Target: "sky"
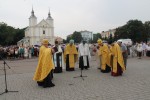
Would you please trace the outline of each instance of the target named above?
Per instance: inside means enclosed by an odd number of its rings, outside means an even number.
[[[11,26],[15,27],[16,28],[23,28],[28,26],[29,24],[29,18],[31,14],[32,6],[36,17],[39,23],[42,19],[46,19],[50,8],[51,15],[54,20],[54,32],[55,36],[59,36],[65,39],[67,35],[71,34],[75,31],[82,31],[86,30],[90,31],[94,33],[99,33],[103,31],[106,31],[110,29],[113,29],[126,24],[126,22],[132,19],[136,19],[140,20],[144,23],[146,21],[150,21],[150,8],[149,3],[150,5],[150,0],[0,0],[0,22],[4,22]]]

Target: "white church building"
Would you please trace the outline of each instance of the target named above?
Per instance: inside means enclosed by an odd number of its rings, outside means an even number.
[[[25,37],[21,40],[18,42],[18,45],[30,46],[33,45],[41,45],[41,41],[44,39],[48,39],[50,44],[54,44],[54,21],[52,17],[51,16],[50,12],[49,10],[48,16],[46,20],[44,19],[38,23],[37,22],[37,18],[34,14],[33,8],[32,10],[31,15],[29,18],[29,25],[25,30]]]

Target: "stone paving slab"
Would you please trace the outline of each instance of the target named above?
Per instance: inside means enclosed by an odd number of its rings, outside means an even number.
[[[53,83],[57,86],[50,88],[42,88],[37,86],[36,82],[32,80],[33,76],[37,63],[37,59],[12,61],[8,61],[8,62],[12,67],[12,71],[8,71],[10,69],[7,69],[8,72],[7,81],[8,79],[8,90],[17,90],[20,92],[16,93],[9,93],[1,95],[0,96],[0,100],[150,100],[150,58],[145,57],[141,59],[133,58],[129,58],[128,60],[128,64],[127,69],[123,75],[123,76],[116,77],[112,77],[109,73],[101,73],[97,68],[97,63],[95,59],[94,61],[95,57],[91,62],[91,67],[89,70],[85,70],[83,71],[83,75],[87,75],[87,77],[82,80],[82,78],[72,78],[80,75],[80,71],[77,67],[75,72],[68,72],[64,71],[63,73],[55,74],[54,75]],[[4,82],[4,75],[2,74],[2,70],[0,70],[0,93],[4,91],[5,87]],[[0,66],[2,66],[1,63],[3,62],[0,62]]]

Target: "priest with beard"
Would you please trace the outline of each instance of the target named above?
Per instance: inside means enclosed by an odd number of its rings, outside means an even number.
[[[62,56],[62,50],[61,46],[58,41],[55,41],[55,47],[53,47],[53,48],[55,52],[53,55],[54,65],[55,66],[54,73],[62,73],[63,61],[63,56],[62,58],[63,54]]]
[[[66,64],[66,71],[74,71],[75,69],[74,70],[75,64],[75,63],[77,60],[78,54],[76,46],[74,44],[74,40],[70,40],[70,42],[66,47],[64,51],[64,61]]]
[[[55,86],[52,82],[53,74],[54,63],[53,65],[52,55],[53,51],[50,47],[49,49],[48,46],[49,43],[47,39],[44,39],[42,42],[42,46],[40,47],[40,51],[38,61],[38,65],[35,72],[33,80],[37,81],[38,86],[42,86],[44,88],[50,87],[54,87]]]
[[[83,40],[81,44],[80,42],[78,49],[79,59],[79,68],[81,68],[81,70],[86,69],[90,68],[89,67],[89,58],[91,58],[89,47],[90,46],[86,43],[87,42]]]

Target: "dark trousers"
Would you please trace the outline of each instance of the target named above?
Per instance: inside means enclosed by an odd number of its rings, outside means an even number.
[[[150,57],[150,51],[147,51],[146,54],[146,56]]]
[[[142,52],[138,52],[138,57],[141,57],[142,56]]]
[[[80,56],[79,61],[79,69],[80,67],[83,71],[83,69],[88,69],[89,67],[89,61],[88,56],[86,56],[87,64],[87,66],[84,66],[84,63],[83,56]]]

